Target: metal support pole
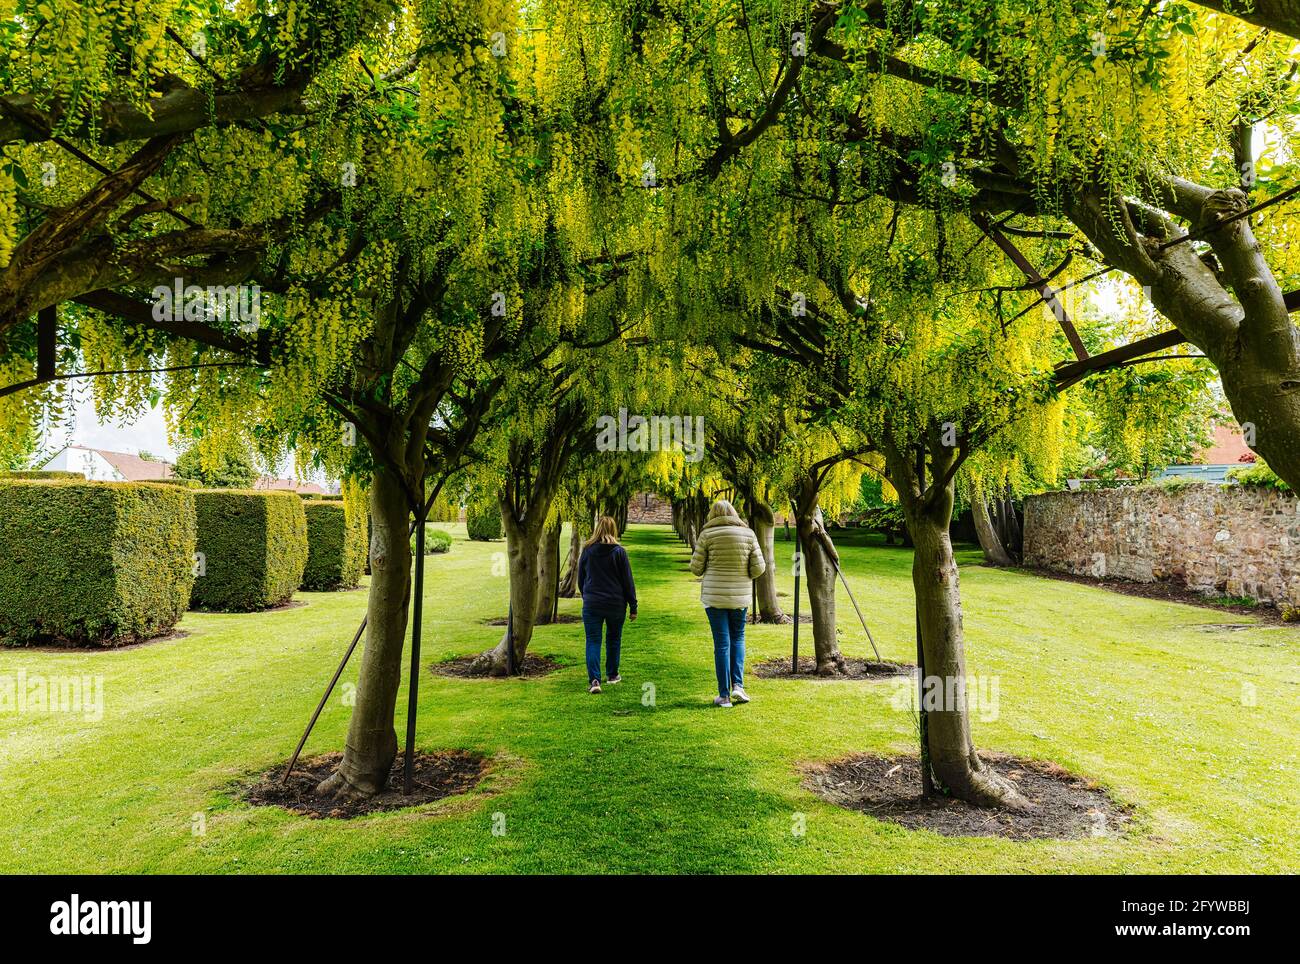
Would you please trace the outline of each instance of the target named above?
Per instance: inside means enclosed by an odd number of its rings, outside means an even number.
[[[859,606],[837,562],[830,556],[831,560],[836,572],[848,595],[858,616],[874,652],[876,657],[877,661],[881,661],[881,657]]]
[[[282,784],[286,782],[294,769],[307,740],[322,711],[364,632],[368,622],[368,616],[363,618],[351,642],[313,713],[303,734],[281,779]]]
[[[930,770],[930,757],[928,743],[928,715],[924,705],[925,680],[926,676],[919,599],[914,599],[916,623],[916,639],[918,682],[918,706],[920,753],[920,762],[923,796],[931,796],[934,791],[932,776]],[[923,443],[918,452],[917,465],[918,490],[924,500],[925,486],[925,451]]]
[[[798,527],[798,516],[795,512],[794,595],[793,634],[792,663],[792,674],[797,674],[799,670],[798,661],[800,614],[800,579],[803,563],[801,548],[801,542]],[[787,532],[789,523],[787,518]],[[794,505],[792,500],[792,510]]]
[[[281,780],[282,784],[287,782],[295,767],[304,746],[332,692],[351,657],[368,624],[368,614],[362,620],[349,646],[341,660],[307,725]],[[414,523],[408,529],[408,539],[415,530]],[[426,514],[431,501],[425,508]]]
[[[425,547],[425,512],[421,511],[416,521],[416,543],[411,663],[410,673],[404,773],[404,793],[409,796],[413,790],[413,770],[419,682]]]

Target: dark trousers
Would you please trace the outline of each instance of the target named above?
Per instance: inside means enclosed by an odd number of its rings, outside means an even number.
[[[602,638],[602,628],[606,628],[605,635],[606,659],[606,679],[618,676],[622,633],[626,616],[625,607],[614,610],[593,609],[583,605],[582,616],[586,639],[586,660],[588,680],[601,680],[600,661]]]

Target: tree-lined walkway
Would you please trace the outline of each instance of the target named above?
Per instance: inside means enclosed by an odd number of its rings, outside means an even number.
[[[1287,627],[1215,630],[1240,618],[975,565],[975,552],[961,552],[971,670],[1001,679],[999,718],[974,722],[979,746],[1050,760],[1103,779],[1119,798],[1138,807],[1137,832],[1129,838],[1029,844],[908,832],[823,803],[801,787],[796,763],[860,751],[891,752],[915,747],[910,715],[891,707],[891,683],[751,681],[754,702],[727,712],[712,709],[712,647],[682,546],[668,528],[632,527],[627,538],[642,598],[641,617],[625,635],[624,682],[593,698],[583,688],[581,628],[573,623],[538,627],[534,651],[560,657],[564,670],[533,680],[452,680],[427,672],[433,660],[477,652],[498,632],[483,621],[502,615],[508,587],[492,566],[503,544],[457,541],[449,555],[430,558],[418,739],[420,749],[465,747],[494,755],[495,771],[483,790],[432,807],[346,821],[316,821],[240,802],[231,786],[249,770],[283,761],[344,644],[340,631],[364,611],[365,594],[305,594],[307,607],[252,615],[187,614],[181,627],[189,636],[116,652],[2,651],[0,674],[103,674],[106,713],[98,723],[67,714],[0,716],[0,871],[698,871],[1282,871],[1297,845],[1295,713],[1296,668],[1300,631]],[[908,659],[914,645],[909,551],[840,540],[845,571],[887,658]],[[790,626],[756,626],[748,635],[750,662],[789,653]],[[335,698],[325,712],[307,753],[341,746],[349,709]],[[843,649],[854,656],[868,649],[847,621]],[[1255,707],[1242,701],[1243,682],[1254,685]],[[791,592],[788,566],[782,565],[778,587]],[[654,707],[642,705],[645,684],[654,686]],[[577,613],[577,600],[562,600],[561,613]],[[792,833],[802,813],[807,835]]]

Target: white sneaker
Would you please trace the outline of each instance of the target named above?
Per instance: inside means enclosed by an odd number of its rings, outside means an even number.
[[[750,702],[750,699],[745,691],[742,687],[738,686],[733,689],[731,696],[735,702],[744,703]]]
[[[721,708],[732,708],[733,705],[729,698],[725,698],[721,696],[714,697],[714,705]]]

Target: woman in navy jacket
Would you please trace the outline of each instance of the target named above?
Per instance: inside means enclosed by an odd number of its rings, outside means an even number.
[[[578,586],[583,602],[582,614],[586,638],[586,660],[590,694],[601,693],[600,659],[603,628],[605,632],[606,662],[606,678],[609,684],[620,683],[619,666],[621,639],[625,616],[635,620],[637,616],[637,601],[634,582],[627,551],[619,544],[617,522],[610,516],[600,516],[596,522],[592,535],[583,546],[579,561]]]

